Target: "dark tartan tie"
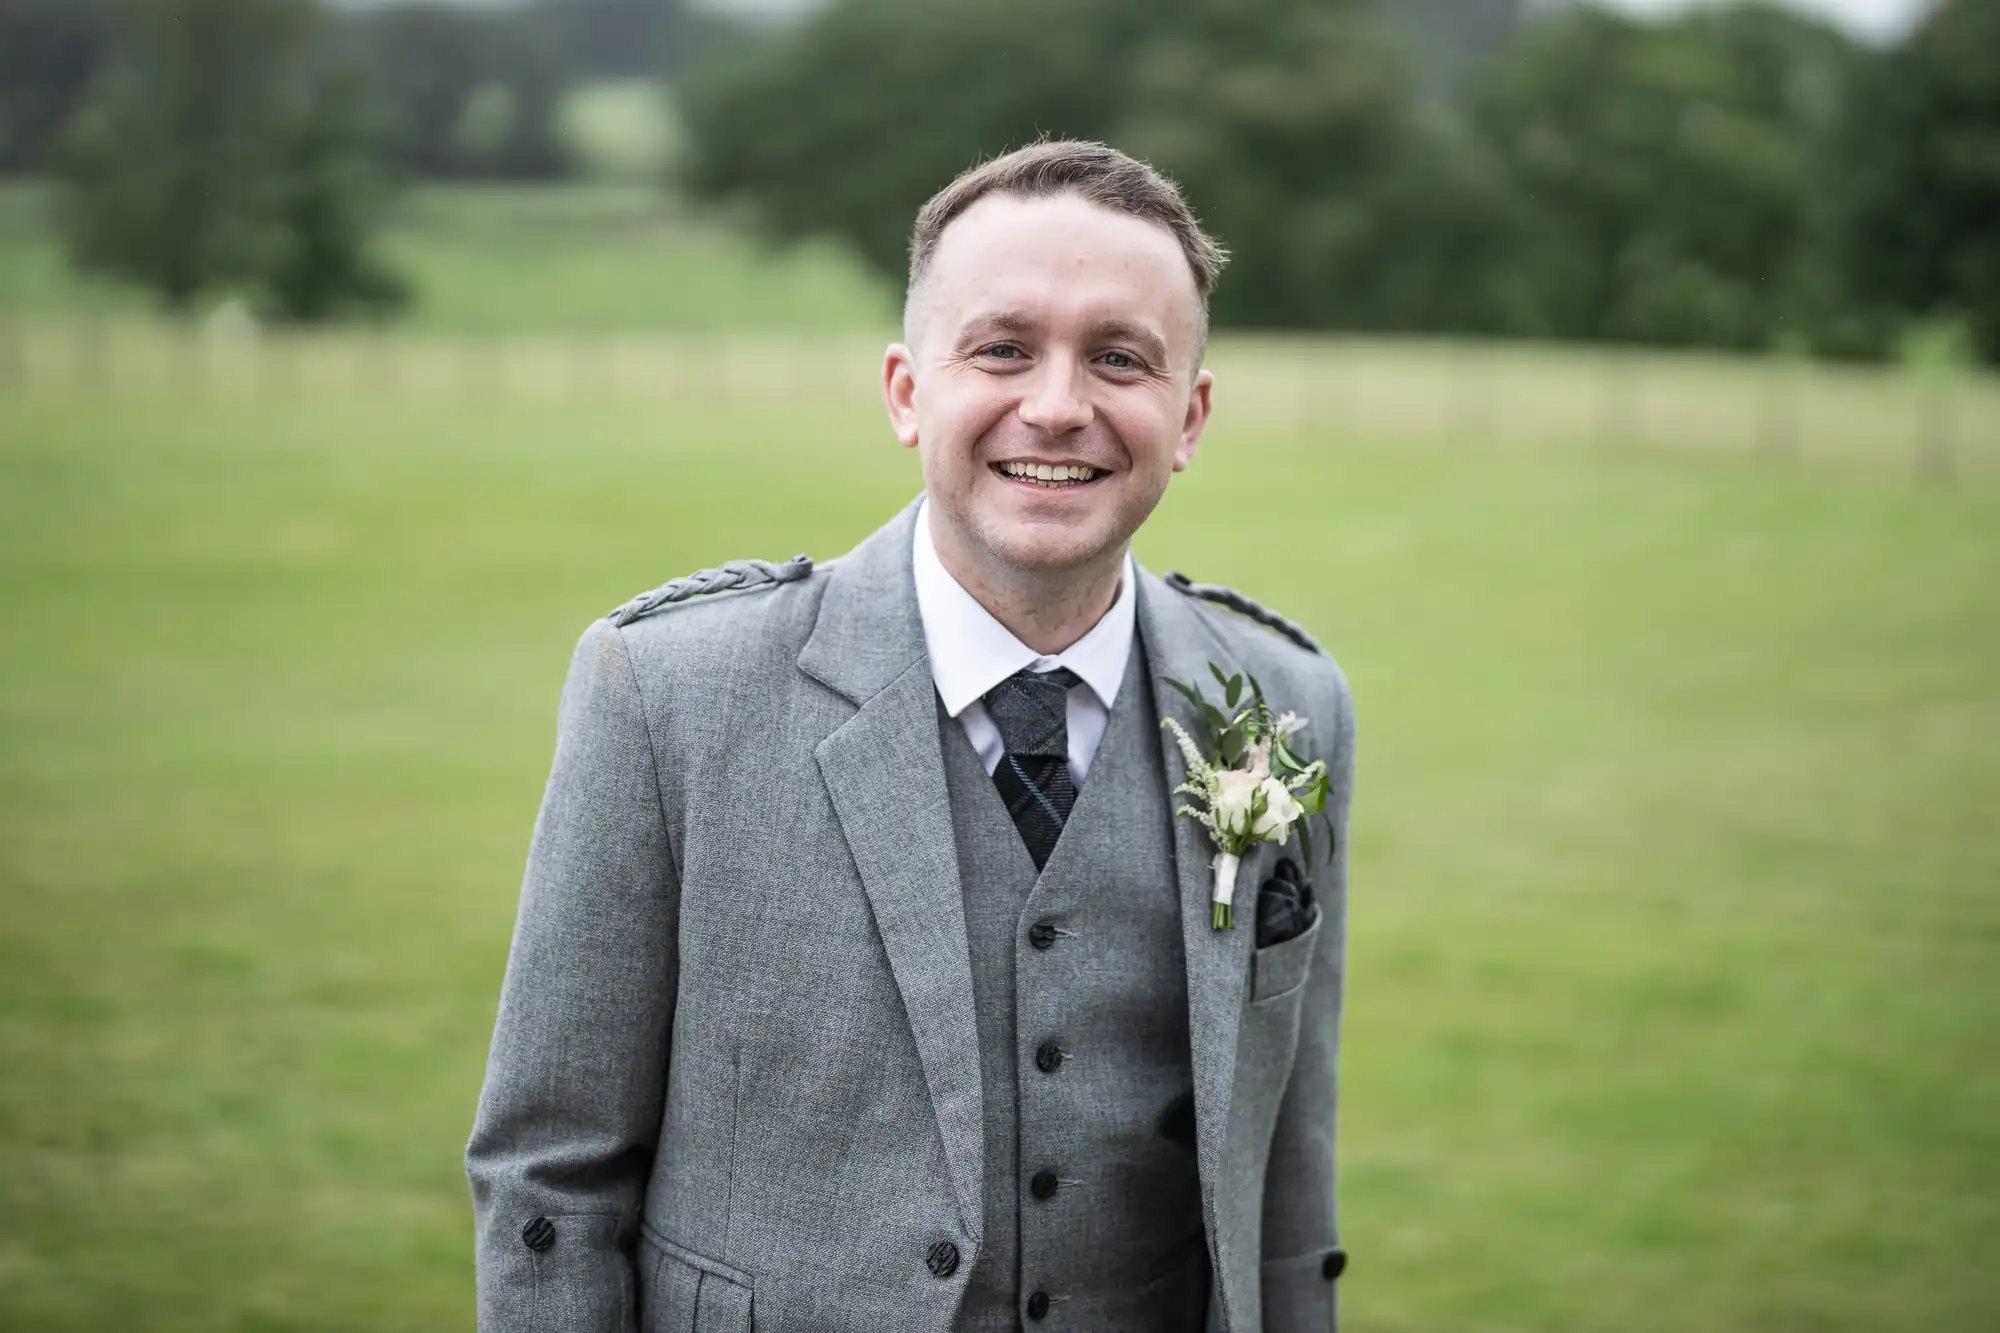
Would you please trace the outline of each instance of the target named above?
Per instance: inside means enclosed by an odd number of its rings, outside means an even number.
[[[1038,871],[1045,866],[1074,804],[1077,793],[1068,767],[1066,705],[1068,689],[1080,683],[1080,677],[1064,667],[1044,673],[1019,671],[985,694],[984,702],[1001,735],[1004,751],[992,777]]]

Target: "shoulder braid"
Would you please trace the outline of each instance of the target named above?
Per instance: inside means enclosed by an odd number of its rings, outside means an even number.
[[[1306,630],[1290,619],[1265,607],[1239,592],[1224,585],[1193,582],[1180,572],[1168,572],[1164,577],[1164,583],[1180,592],[1223,606],[1275,631],[1312,653],[1325,656],[1325,650]]]
[[[641,594],[608,614],[607,618],[616,626],[622,627],[672,605],[715,593],[744,589],[767,588],[804,579],[815,568],[812,559],[800,553],[779,565],[765,560],[729,561],[717,569],[704,569],[675,579],[654,590]]]

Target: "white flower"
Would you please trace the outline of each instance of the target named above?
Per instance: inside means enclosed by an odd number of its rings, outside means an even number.
[[[1217,823],[1223,830],[1241,836],[1250,832],[1252,802],[1263,780],[1252,772],[1241,770],[1222,770],[1215,773],[1215,794],[1212,806]]]
[[[1266,777],[1255,786],[1266,798],[1265,811],[1250,830],[1253,837],[1262,841],[1281,842],[1288,836],[1291,824],[1304,813],[1303,808],[1287,787],[1276,778]]]
[[[1276,717],[1273,723],[1273,728],[1277,735],[1282,738],[1303,730],[1308,724],[1308,720],[1292,711],[1287,711]]]

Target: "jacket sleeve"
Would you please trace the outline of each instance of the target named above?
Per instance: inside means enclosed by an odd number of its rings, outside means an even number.
[[[466,1158],[475,1211],[479,1328],[487,1333],[559,1330],[598,1333],[634,1328],[632,1244],[661,1121],[678,975],[678,886],[645,714],[621,630],[600,619],[578,641],[564,686],[553,765],[534,829],[486,1075]]]
[[[1354,778],[1355,732],[1353,702],[1343,677],[1338,683],[1336,746],[1327,761],[1331,783],[1327,811],[1335,833],[1332,858],[1307,869],[1323,918],[1317,950],[1306,979],[1295,1064],[1279,1107],[1264,1185],[1262,1287],[1263,1326],[1268,1333],[1328,1333],[1338,1327],[1337,1279],[1345,1266],[1336,1217],[1335,1141],[1340,1033],[1344,988],[1348,819]]]

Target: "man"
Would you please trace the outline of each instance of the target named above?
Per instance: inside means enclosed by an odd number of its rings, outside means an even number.
[[[1044,141],[971,170],[926,204],[915,227],[903,341],[885,353],[884,392],[896,436],[921,457],[924,496],[832,565],[741,563],[674,581],[590,626],[572,660],[468,1164],[476,1206],[482,1328],[797,1333],[843,1330],[1330,1330],[1335,1324],[1334,1120],[1354,722],[1343,673],[1299,629],[1236,595],[1138,569],[1129,540],[1195,453],[1210,411],[1212,373],[1201,369],[1208,292],[1224,260],[1169,181],[1099,144]],[[1208,682],[1211,667],[1255,675],[1272,704],[1311,719],[1294,743],[1329,767],[1333,856],[1300,874],[1301,853],[1266,843],[1244,856],[1241,925],[1214,927],[1210,835],[1173,806],[1188,765],[1160,724],[1199,718],[1167,681]]]

